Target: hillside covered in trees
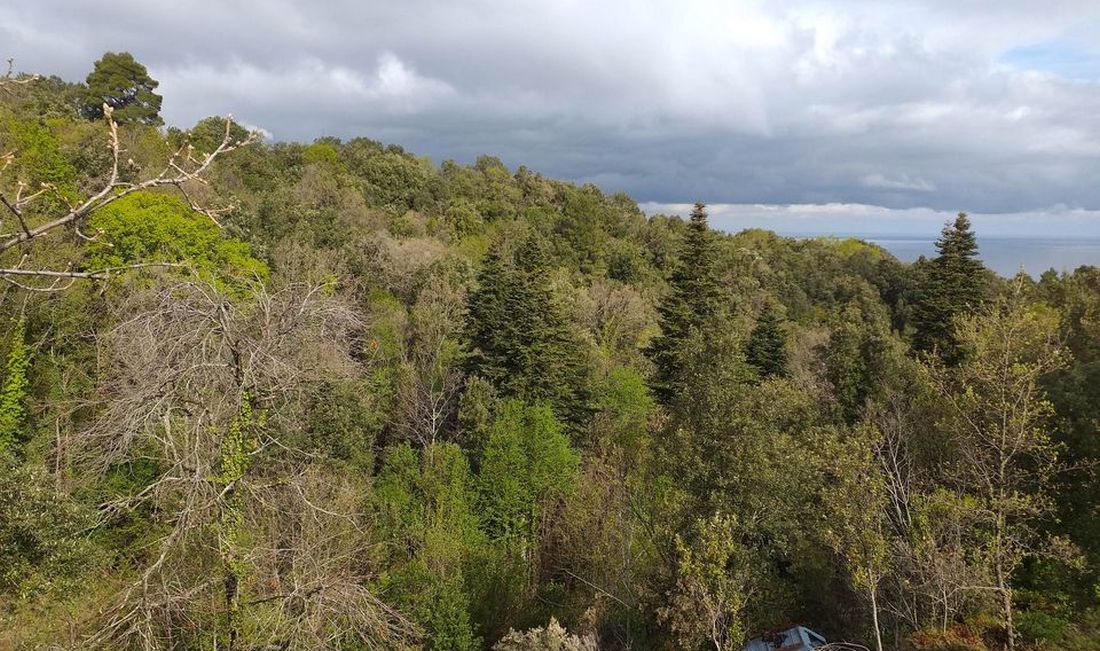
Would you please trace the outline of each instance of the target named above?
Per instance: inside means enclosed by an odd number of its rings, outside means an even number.
[[[366,138],[265,144],[231,121],[211,117],[186,130],[161,126],[156,83],[129,54],[107,54],[84,84],[18,75],[0,80],[0,363],[0,648],[580,650],[739,649],[746,639],[793,623],[878,650],[1097,649],[1100,638],[1100,486],[1093,473],[1100,446],[1100,268],[1005,279],[984,269],[966,216],[945,225],[935,258],[904,265],[877,246],[854,240],[786,239],[758,229],[727,235],[710,229],[702,203],[689,218],[645,215],[630,197],[554,180],[484,155],[471,165],[429,160]]]

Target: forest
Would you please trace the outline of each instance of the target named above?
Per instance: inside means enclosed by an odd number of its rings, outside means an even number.
[[[711,229],[701,202],[687,218],[644,214],[629,196],[555,180],[485,155],[471,165],[429,159],[367,137],[270,143],[229,118],[210,117],[186,129],[163,125],[156,80],[128,53],[106,53],[82,83],[12,71],[0,80],[0,583],[0,649],[241,650],[309,649],[558,650],[738,650],[751,638],[795,624],[874,651],[973,651],[1100,648],[1100,274],[1096,267],[1003,279],[981,265],[976,235],[964,213],[944,225],[935,256],[908,265],[862,240],[784,238],[760,229],[730,234]]]

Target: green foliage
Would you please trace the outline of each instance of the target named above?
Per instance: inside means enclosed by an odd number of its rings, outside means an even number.
[[[51,184],[71,199],[75,196],[75,183],[79,172],[63,153],[57,138],[46,125],[37,120],[11,120],[8,124],[7,145],[18,155],[12,171],[16,177],[33,189],[37,189],[43,184]]]
[[[226,121],[223,117],[212,116],[203,119],[196,123],[186,134],[186,143],[191,145],[198,152],[208,154],[214,151],[222,142],[226,134]],[[244,127],[234,121],[229,123],[229,133],[231,142],[238,142],[247,139],[249,133]],[[184,143],[180,143],[174,143],[178,147]]]
[[[303,152],[303,161],[308,164],[312,164],[326,166],[335,170],[339,165],[339,155],[335,146],[330,143],[324,142],[317,142],[306,147]]]
[[[1070,625],[1069,621],[1056,615],[1040,610],[1026,610],[1019,613],[1016,622],[1017,630],[1024,641],[1031,645],[1042,647],[1060,642],[1066,633]]]
[[[468,373],[483,377],[494,385],[503,397],[516,397],[533,402],[547,402],[573,427],[581,426],[589,412],[589,380],[581,343],[552,287],[544,251],[537,239],[528,236],[513,255],[504,250],[505,243],[498,244],[486,257],[478,277],[478,288],[470,295],[466,329],[471,343],[467,363]]]
[[[484,540],[472,509],[475,497],[468,464],[461,450],[453,444],[436,443],[418,452],[406,444],[388,449],[376,486],[375,498],[381,525],[389,537],[402,543],[390,561],[392,570],[383,582],[384,589],[395,598],[397,605],[423,625],[429,636],[429,648],[459,651],[481,648],[470,617],[470,590],[474,586],[472,565],[480,555]]]
[[[96,555],[84,533],[92,522],[91,513],[76,502],[57,492],[48,477],[38,470],[16,467],[5,461],[0,475],[0,555],[4,560],[0,574],[0,595],[17,599],[28,599],[44,595],[57,597],[77,588],[73,581],[90,569]]]
[[[469,201],[460,199],[452,203],[446,210],[445,217],[447,222],[459,237],[463,237],[480,233],[484,230],[485,223],[473,204]]]
[[[689,541],[677,535],[675,542],[676,552],[675,586],[668,595],[668,605],[657,611],[661,621],[669,629],[679,648],[690,649],[705,646],[721,651],[739,649],[744,635],[741,617],[747,598],[747,584],[752,572],[748,555],[737,540],[737,521],[730,516],[716,515],[708,519],[697,522]]]
[[[855,297],[843,306],[836,317],[828,339],[822,350],[826,376],[831,386],[841,420],[853,424],[863,411],[869,401],[884,396],[892,386],[902,382],[909,372],[905,368],[904,351],[894,335],[890,333],[886,313],[877,302],[869,299],[866,287],[862,287]]]
[[[269,274],[266,265],[252,256],[249,245],[238,240],[227,238],[210,218],[194,210],[177,195],[147,192],[136,192],[116,201],[94,213],[88,220],[89,227],[101,234],[88,247],[87,267],[101,269],[137,263],[163,262],[190,266],[202,274],[218,278],[247,280],[264,278]]]
[[[0,386],[0,460],[15,453],[15,445],[24,437],[23,428],[26,416],[26,407],[29,396],[28,371],[31,353],[26,344],[26,318],[20,317],[13,320],[8,339],[7,355],[5,360],[3,382]]]
[[[485,529],[492,538],[531,543],[544,506],[567,495],[574,485],[579,460],[551,410],[545,406],[529,406],[520,400],[509,400],[502,405],[490,428],[485,446],[481,454],[481,464],[478,480],[478,507]]]
[[[160,83],[150,77],[144,65],[140,64],[127,52],[107,52],[96,62],[93,70],[86,79],[86,88],[81,99],[81,112],[86,118],[94,120],[103,118],[103,104],[113,108],[113,118],[120,124],[137,124],[159,126],[164,123],[159,114],[162,97],[154,92]]]
[[[367,158],[356,171],[364,180],[365,186],[364,191],[370,202],[400,214],[406,210],[418,208],[427,202],[428,168],[424,163],[396,151],[388,151]]]
[[[308,405],[306,433],[308,438],[302,447],[312,452],[321,452],[357,468],[369,469],[373,463],[373,448],[378,432],[382,426],[377,409],[372,408],[369,387],[347,382],[326,382],[314,390]]]
[[[613,369],[604,380],[596,399],[598,408],[597,417],[597,424],[608,433],[612,441],[625,450],[637,454],[648,432],[649,420],[655,410],[655,403],[642,374],[631,367],[621,366]]]

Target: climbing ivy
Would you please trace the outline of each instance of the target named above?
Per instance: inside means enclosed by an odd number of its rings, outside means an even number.
[[[18,438],[26,416],[26,403],[29,384],[27,374],[31,354],[25,343],[25,318],[15,319],[9,337],[10,343],[5,365],[5,373],[3,383],[0,389],[0,455],[9,454]]]

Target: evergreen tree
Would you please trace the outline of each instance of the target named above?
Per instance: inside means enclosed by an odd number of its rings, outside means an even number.
[[[783,376],[787,374],[788,354],[786,346],[786,334],[783,328],[782,317],[772,304],[768,302],[762,311],[751,333],[746,346],[746,361],[757,369],[761,377]]]
[[[718,310],[720,291],[715,269],[713,233],[708,229],[705,203],[696,203],[690,218],[686,239],[680,259],[670,279],[670,290],[658,307],[661,333],[650,345],[648,353],[657,368],[653,383],[655,394],[667,404],[676,392],[677,377],[681,371],[681,348],[694,329],[700,329],[710,321]]]
[[[960,213],[953,222],[946,224],[936,245],[940,255],[927,264],[914,309],[914,347],[920,351],[937,351],[942,359],[950,364],[956,362],[958,355],[953,333],[956,318],[973,310],[982,300],[985,288],[985,268],[977,258],[978,248],[975,235],[965,213]]]
[[[590,409],[587,367],[579,341],[551,287],[548,262],[541,244],[535,237],[528,237],[513,255],[504,255],[504,243],[499,244],[487,254],[479,278],[479,288],[470,296],[467,325],[471,345],[466,367],[471,375],[479,375],[493,384],[503,398],[516,397],[533,402],[547,402],[553,406],[558,415],[575,427],[582,425]]]
[[[113,118],[120,124],[140,124],[154,126],[161,126],[164,122],[159,115],[162,97],[154,92],[159,83],[149,75],[145,66],[136,61],[132,55],[126,52],[107,52],[95,64],[93,70],[86,79],[87,87],[83,94],[81,112],[86,118],[94,120],[103,118],[103,103],[114,109]]]

